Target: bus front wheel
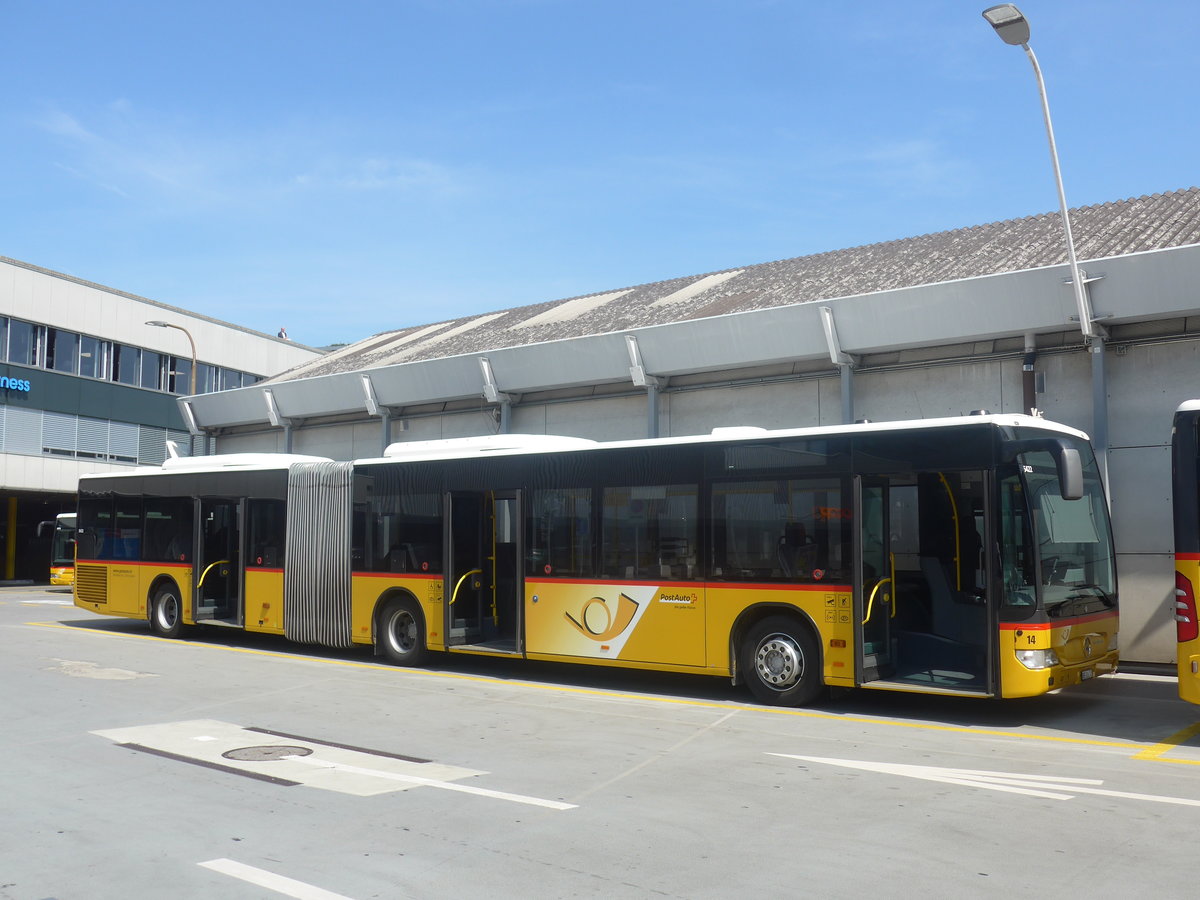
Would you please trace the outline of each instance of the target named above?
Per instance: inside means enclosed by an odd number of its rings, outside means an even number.
[[[751,627],[742,644],[740,664],[746,683],[758,701],[769,705],[799,706],[811,703],[821,695],[824,689],[818,646],[810,628],[789,616],[772,615]]]
[[[178,590],[173,586],[164,586],[157,591],[153,599],[150,617],[151,630],[161,636],[169,638],[178,638],[183,632],[182,605]]]
[[[407,598],[389,601],[383,610],[379,620],[378,642],[385,656],[394,664],[405,666],[413,666],[421,664],[427,656],[423,618],[415,603]]]

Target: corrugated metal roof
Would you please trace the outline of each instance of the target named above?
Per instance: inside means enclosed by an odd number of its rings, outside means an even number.
[[[1066,263],[1060,215],[1056,212],[658,282],[382,333],[297,367],[270,380],[277,382],[604,333],[726,314],[866,294]],[[1072,209],[1071,220],[1079,260],[1095,259],[1200,243],[1200,188],[1193,188]]]

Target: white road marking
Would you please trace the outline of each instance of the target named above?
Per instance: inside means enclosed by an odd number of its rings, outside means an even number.
[[[103,667],[91,662],[67,660],[52,658],[59,665],[48,667],[49,671],[56,671],[69,676],[91,678],[101,680],[128,680],[149,677],[159,677],[153,673],[144,673],[117,668]]]
[[[91,732],[101,737],[200,764],[239,771],[252,776],[273,778],[311,787],[359,796],[368,796],[420,787],[429,787],[560,810],[576,808],[574,804],[453,783],[489,773],[477,770],[395,757],[384,754],[309,741],[299,737],[274,735],[215,720],[195,720],[172,723]],[[291,752],[239,753],[249,748],[281,748],[290,748]]]
[[[938,782],[981,788],[1049,799],[1069,800],[1079,793],[1180,805],[1200,807],[1199,800],[1109,790],[1087,786],[1104,784],[1103,780],[1051,776],[1027,775],[986,771],[847,760],[774,753],[768,753],[774,756]]]
[[[577,808],[572,804],[481,788],[412,775],[383,771],[376,769],[333,763],[309,756],[290,756],[285,758],[302,764],[321,768],[332,769],[365,776],[396,781],[411,785],[422,785],[447,790],[507,800],[525,804],[560,810]]]
[[[22,605],[48,605],[75,606],[72,600],[53,599],[38,599],[36,600],[24,600],[20,601]]]
[[[198,863],[200,866],[300,900],[350,900],[350,898],[300,881],[276,874],[225,858]]]

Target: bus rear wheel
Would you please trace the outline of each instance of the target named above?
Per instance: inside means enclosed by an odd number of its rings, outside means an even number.
[[[814,702],[824,691],[818,646],[810,627],[788,616],[772,615],[751,627],[742,644],[740,664],[746,683],[756,699],[765,704],[783,706],[801,706]]]
[[[403,666],[415,666],[424,662],[428,655],[426,644],[423,617],[415,602],[407,599],[396,599],[388,602],[380,616],[377,638],[378,645],[390,662]]]
[[[157,591],[152,602],[150,617],[150,623],[152,631],[161,636],[169,638],[177,638],[183,633],[184,627],[182,615],[182,605],[178,589],[173,586],[164,586]]]

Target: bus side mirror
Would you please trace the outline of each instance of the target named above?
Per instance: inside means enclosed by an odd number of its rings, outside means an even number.
[[[1077,449],[1064,447],[1060,447],[1055,455],[1060,486],[1061,497],[1065,500],[1080,500],[1084,495],[1082,465],[1080,454]]]

